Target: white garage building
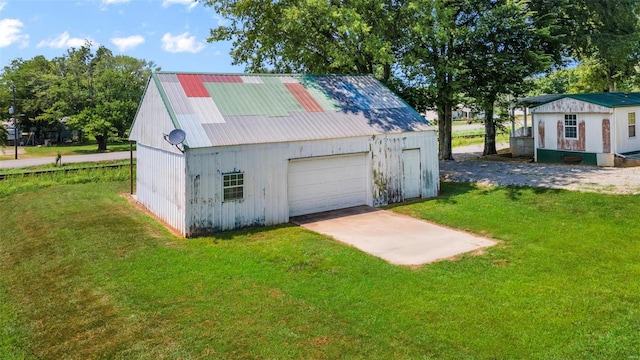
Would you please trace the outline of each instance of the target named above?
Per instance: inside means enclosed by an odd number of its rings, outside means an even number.
[[[361,205],[379,206],[414,198],[437,196],[439,189],[439,177],[436,131],[419,114],[371,76],[295,75],[232,75],[159,72],[152,75],[132,127],[130,140],[137,142],[137,201],[186,237],[240,228],[289,222],[289,217]]]

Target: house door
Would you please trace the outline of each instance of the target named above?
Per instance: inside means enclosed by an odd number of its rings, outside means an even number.
[[[420,149],[413,149],[409,150],[404,150],[402,154],[403,164],[403,195],[404,199],[418,198],[421,197],[421,179],[420,172],[421,174]]]

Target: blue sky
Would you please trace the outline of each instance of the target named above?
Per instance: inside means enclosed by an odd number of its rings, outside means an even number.
[[[40,54],[49,59],[65,54],[68,48],[81,46],[89,39],[95,46],[102,45],[119,54],[152,61],[166,71],[183,71],[229,73],[243,72],[243,66],[232,66],[229,54],[230,44],[221,42],[213,43],[206,42],[210,29],[225,21],[210,8],[191,0],[0,0],[0,69],[16,58],[30,59]]]

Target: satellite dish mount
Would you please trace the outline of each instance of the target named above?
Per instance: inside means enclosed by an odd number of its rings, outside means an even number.
[[[186,137],[186,133],[183,130],[179,129],[174,129],[168,134],[163,134],[164,139],[183,153],[184,153],[185,149],[183,143]]]

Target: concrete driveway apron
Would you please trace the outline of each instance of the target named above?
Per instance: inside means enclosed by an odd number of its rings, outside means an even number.
[[[451,257],[468,252],[494,245],[496,241],[472,234],[438,225],[389,211],[365,206],[344,209],[295,217],[291,219],[293,223],[310,230],[330,236],[339,241],[353,246],[363,251],[397,265],[420,265]]]

